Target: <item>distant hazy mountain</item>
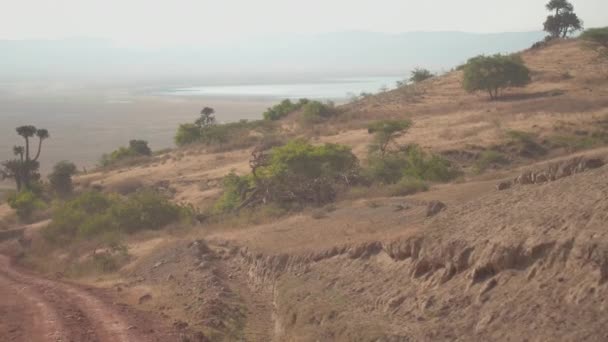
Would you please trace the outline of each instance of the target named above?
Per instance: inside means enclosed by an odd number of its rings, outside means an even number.
[[[268,74],[278,75],[285,74],[300,75],[315,74],[350,75],[403,73],[415,66],[421,66],[433,69],[449,68],[473,56],[484,53],[510,52],[525,49],[545,35],[541,32],[527,32],[480,34],[455,32],[416,32],[397,34],[362,32],[345,32],[311,35],[288,35],[263,37],[236,42],[200,46],[196,45],[167,48],[137,48],[117,46],[108,41],[89,39],[75,39],[52,41],[0,41],[0,74],[4,80],[89,79],[103,80],[110,79],[135,80],[213,76],[219,79],[223,74],[246,79],[250,76]]]

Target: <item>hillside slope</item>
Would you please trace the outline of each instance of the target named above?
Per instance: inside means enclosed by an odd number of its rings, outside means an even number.
[[[388,118],[410,118],[415,126],[400,139],[402,143],[416,143],[451,160],[464,170],[464,176],[450,183],[431,185],[430,191],[404,197],[383,197],[371,193],[344,199],[323,208],[308,209],[264,222],[244,222],[246,216],[219,223],[203,223],[190,232],[143,234],[130,243],[131,260],[117,273],[86,282],[116,288],[116,298],[141,310],[159,311],[168,319],[201,331],[212,341],[507,341],[603,341],[607,339],[608,251],[608,142],[601,139],[608,130],[608,60],[581,41],[568,40],[520,53],[532,72],[533,82],[525,88],[509,90],[501,101],[489,101],[484,94],[466,94],[461,88],[461,71],[454,71],[419,84],[364,98],[341,107],[337,116],[311,130],[299,130],[297,112],[284,119],[282,125],[315,142],[335,142],[349,145],[364,163],[371,138],[365,127],[373,120]],[[246,174],[251,148],[213,154],[198,145],[155,156],[149,163],[113,170],[100,170],[78,178],[78,187],[118,191],[144,185],[156,187],[174,198],[207,209],[221,192],[220,179],[230,171]],[[502,151],[510,162],[474,173],[474,162],[488,149]],[[429,205],[436,200],[448,205],[443,211],[429,214]]]

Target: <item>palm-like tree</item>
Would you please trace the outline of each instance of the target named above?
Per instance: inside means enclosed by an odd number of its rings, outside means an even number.
[[[25,152],[26,160],[30,160],[29,147],[29,138],[33,137],[36,134],[37,130],[35,126],[29,125],[24,125],[26,126],[21,126],[16,128],[17,133],[25,139],[26,146],[25,147]]]
[[[39,139],[39,142],[37,154],[33,160],[36,161],[37,161],[40,155],[41,151],[42,141],[50,137],[48,130],[44,129],[39,129],[36,131],[36,135]]]
[[[25,146],[14,146],[13,151],[14,155],[20,158],[6,161],[1,164],[0,174],[0,178],[13,178],[16,183],[18,192],[23,187],[28,188],[31,182],[39,177],[38,171],[39,167],[38,159],[41,153],[42,141],[50,137],[48,130],[44,129],[38,129],[34,126],[30,125],[25,125],[16,128],[17,134],[24,138],[25,142]],[[30,155],[30,138],[34,138],[32,137],[37,136],[39,140],[37,152],[33,160]]]

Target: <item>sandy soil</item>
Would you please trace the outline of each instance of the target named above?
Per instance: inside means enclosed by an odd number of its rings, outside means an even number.
[[[0,323],[0,335],[8,341],[34,342],[39,341],[149,341],[180,341],[185,332],[180,332],[170,327],[159,317],[154,314],[139,312],[114,302],[110,296],[102,290],[83,287],[59,281],[55,281],[24,273],[13,267],[6,257],[0,256],[0,312],[2,316]]]

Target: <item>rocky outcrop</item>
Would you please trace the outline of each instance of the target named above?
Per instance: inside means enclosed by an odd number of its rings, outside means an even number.
[[[523,185],[544,183],[557,180],[566,177],[579,173],[598,168],[603,166],[606,163],[601,159],[597,158],[593,158],[577,157],[564,162],[550,164],[546,169],[526,171],[513,180],[513,183]]]

